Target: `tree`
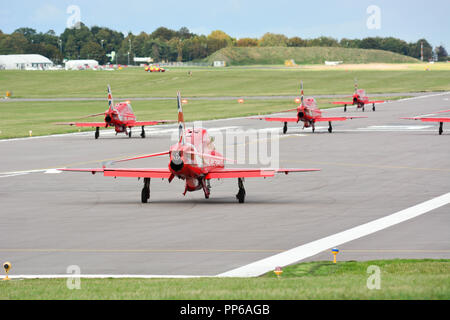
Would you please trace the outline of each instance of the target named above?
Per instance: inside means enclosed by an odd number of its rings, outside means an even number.
[[[154,39],[158,39],[165,40],[167,41],[176,36],[177,36],[177,32],[171,29],[169,29],[165,27],[158,27],[151,35],[151,37]]]
[[[285,36],[281,34],[277,34],[271,33],[267,32],[269,33],[265,33],[260,39],[259,42],[259,46],[281,46],[285,47],[287,46],[288,38]]]
[[[438,58],[438,61],[447,61],[448,59],[448,54],[444,46],[442,45],[439,46],[435,48],[435,50],[436,53]]]
[[[417,42],[413,43],[409,43],[408,48],[408,55],[418,59],[422,58],[421,57],[421,47],[423,44],[423,55],[424,61],[426,61],[432,58],[432,48],[431,46],[426,39],[419,39]]]
[[[242,38],[236,41],[236,46],[241,47],[256,47],[258,44],[258,39],[252,38]]]
[[[80,58],[83,59],[90,59],[97,60],[100,64],[104,64],[107,60],[105,53],[105,52],[102,48],[98,43],[93,41],[89,41],[83,45],[80,51]]]
[[[207,44],[208,54],[211,54],[225,47],[230,46],[233,44],[233,40],[229,35],[224,32],[220,30],[214,30],[208,35],[207,40]]]
[[[293,38],[289,38],[287,44],[288,47],[306,47],[307,43],[307,42],[299,37],[291,37]]]

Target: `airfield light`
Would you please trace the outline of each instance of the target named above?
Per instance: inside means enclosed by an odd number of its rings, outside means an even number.
[[[276,267],[274,271],[274,272],[277,276],[279,278],[283,272],[281,267]]]
[[[3,264],[3,268],[4,268],[6,273],[6,277],[2,280],[10,280],[9,276],[8,278],[8,273],[11,268],[11,264],[10,262],[6,262]]]
[[[340,251],[336,248],[334,248],[331,250],[334,257],[333,259],[333,263],[336,263],[336,257],[339,252]]]
[[[240,98],[242,99],[238,99],[238,103],[244,103],[244,99]]]

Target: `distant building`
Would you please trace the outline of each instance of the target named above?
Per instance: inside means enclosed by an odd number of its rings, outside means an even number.
[[[146,63],[148,64],[153,62],[153,58],[149,57],[134,57],[134,62],[141,63]]]
[[[68,70],[77,70],[94,69],[98,68],[99,64],[98,61],[94,60],[69,60],[65,62],[65,69]]]
[[[214,67],[224,67],[226,66],[226,62],[224,61],[214,61],[213,64]]]
[[[44,70],[48,69],[53,66],[53,62],[47,58],[41,55],[37,54],[14,54],[10,55],[0,55],[0,69],[5,69],[9,70],[13,69],[24,70]]]

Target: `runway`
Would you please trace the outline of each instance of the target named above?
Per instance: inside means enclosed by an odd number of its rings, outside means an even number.
[[[82,274],[139,275],[218,275],[260,260],[390,215],[450,192],[450,126],[444,126],[444,134],[439,137],[437,125],[398,119],[450,108],[450,93],[418,97],[377,105],[377,111],[360,112],[351,106],[345,114],[342,108],[331,109],[327,114],[364,115],[368,118],[333,123],[333,133],[327,133],[327,124],[316,128],[316,133],[295,124],[289,124],[288,133],[279,137],[280,167],[321,168],[319,172],[283,175],[266,179],[246,179],[247,203],[240,204],[236,202],[237,181],[212,181],[211,199],[205,199],[201,191],[182,195],[184,184],[176,179],[170,183],[152,178],[150,203],[140,204],[141,180],[103,177],[99,174],[55,173],[51,168],[72,167],[96,167],[109,160],[167,150],[172,143],[175,126],[147,127],[147,139],[141,139],[136,131],[132,139],[102,130],[100,139],[94,141],[93,132],[0,141],[0,204],[0,260],[12,262],[11,275],[65,274],[68,266],[79,265]],[[338,260],[366,260],[392,258],[450,258],[450,205],[446,204],[419,216],[341,245]],[[204,121],[203,126],[219,137],[226,130],[240,130],[257,129],[261,132],[280,132],[283,124],[242,118]],[[125,166],[146,167],[167,167],[167,157],[137,160]],[[327,249],[302,260],[332,260],[331,251]]]

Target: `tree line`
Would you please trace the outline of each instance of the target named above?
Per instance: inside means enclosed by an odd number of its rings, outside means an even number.
[[[100,64],[111,63],[124,64],[133,63],[133,57],[152,57],[155,62],[168,61],[194,61],[203,59],[216,51],[229,46],[243,47],[270,46],[299,47],[309,47],[316,46],[373,49],[385,50],[420,59],[423,45],[423,57],[425,62],[436,55],[439,61],[445,61],[449,58],[446,49],[441,45],[433,49],[429,42],[425,39],[420,39],[415,42],[408,42],[392,37],[370,37],[362,39],[350,39],[344,38],[339,41],[333,38],[324,36],[312,39],[304,39],[296,36],[289,38],[282,34],[268,33],[259,38],[245,38],[235,39],[219,29],[212,32],[208,36],[193,34],[187,27],[182,27],[178,31],[163,27],[159,27],[151,33],[142,32],[136,36],[130,32],[126,35],[108,28],[95,26],[89,28],[81,22],[79,28],[66,28],[63,33],[58,36],[53,30],[43,33],[31,28],[20,28],[8,35],[0,31],[0,54],[19,54],[28,53],[41,54],[47,57],[57,64],[62,63],[64,59],[96,59]]]

